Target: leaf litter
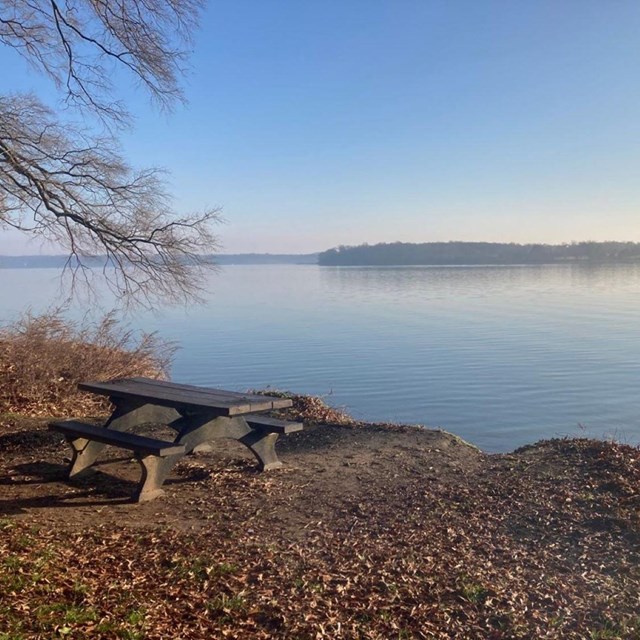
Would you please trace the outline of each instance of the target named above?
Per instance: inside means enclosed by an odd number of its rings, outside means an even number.
[[[115,457],[94,478],[72,486],[62,481],[64,446],[49,434],[42,434],[42,423],[13,418],[0,430],[0,638],[160,638],[433,639],[640,639],[640,449],[622,444],[584,439],[547,440],[503,455],[487,455],[443,432],[395,425],[368,425],[331,412],[321,400],[296,398],[289,417],[302,417],[309,428],[283,439],[279,447],[286,468],[262,475],[242,449],[224,446],[186,459],[177,466],[163,499],[142,505],[126,502],[136,466]]]

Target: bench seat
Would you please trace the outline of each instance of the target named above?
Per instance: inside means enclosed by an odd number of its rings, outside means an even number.
[[[184,445],[176,444],[131,433],[116,431],[73,420],[49,423],[49,429],[63,434],[68,437],[83,438],[133,451],[142,455],[150,455],[162,457],[185,452]]]
[[[299,422],[293,422],[281,420],[261,415],[254,415],[250,414],[242,416],[250,427],[254,429],[273,433],[286,434],[299,431],[303,429],[303,424]]]
[[[105,444],[132,451],[141,467],[142,476],[132,500],[139,502],[146,502],[164,494],[161,486],[174,463],[186,453],[184,445],[97,426],[73,420],[49,423],[49,429],[63,434],[71,447],[73,456],[68,473],[69,478],[77,477],[89,471],[101,448]]]

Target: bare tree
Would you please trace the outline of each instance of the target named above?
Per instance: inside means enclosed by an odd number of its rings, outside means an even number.
[[[155,169],[134,171],[122,157],[114,132],[130,123],[129,115],[110,80],[121,68],[131,73],[163,109],[182,99],[178,81],[183,70],[184,52],[196,23],[201,3],[197,0],[42,0],[0,0],[0,42],[14,49],[55,82],[66,105],[86,116],[94,116],[94,131],[73,124],[69,118],[62,119],[33,95],[0,95],[0,229],[12,227],[63,247],[69,254],[68,268],[89,280],[94,271],[87,270],[87,257],[105,256],[102,273],[119,296],[127,301],[188,300],[197,295],[204,269],[209,266],[201,255],[215,250],[215,239],[211,230],[219,215],[216,209],[179,217],[163,185],[162,172]]]

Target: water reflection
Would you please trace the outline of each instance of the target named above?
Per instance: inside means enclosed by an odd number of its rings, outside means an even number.
[[[636,393],[640,364],[639,319],[640,265],[488,267],[332,268],[277,266],[227,266],[211,281],[213,291],[206,306],[140,315],[132,321],[182,343],[172,375],[178,380],[237,389],[270,386],[323,395],[361,418],[418,423],[446,428],[490,451],[505,450],[545,437],[584,433],[600,436],[612,433],[633,443],[640,440],[640,408]],[[0,271],[2,291],[0,316],[51,298],[52,271]]]

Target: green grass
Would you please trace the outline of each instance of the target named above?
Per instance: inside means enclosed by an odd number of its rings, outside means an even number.
[[[640,616],[634,618],[616,623],[609,621],[605,621],[601,627],[590,631],[589,640],[640,640]]]
[[[144,630],[136,629],[131,629],[122,627],[119,625],[112,622],[102,622],[95,627],[95,633],[103,634],[107,637],[112,638],[118,638],[122,640],[143,640],[145,636]]]
[[[94,608],[71,604],[64,602],[41,605],[34,610],[35,617],[40,622],[46,625],[59,625],[84,624],[88,622],[96,622],[99,618],[98,612]]]
[[[240,594],[233,596],[228,596],[223,594],[209,601],[206,606],[208,611],[213,612],[222,612],[241,611],[246,608],[246,602],[244,597]]]
[[[18,593],[28,586],[31,577],[27,574],[18,572],[22,569],[22,564],[19,559],[14,556],[9,556],[0,562],[0,590],[12,593]]]
[[[203,582],[211,579],[233,574],[239,570],[237,566],[232,564],[215,562],[208,558],[204,557],[190,559],[188,562],[177,562],[173,565],[172,570],[176,576],[193,580],[197,580]]]
[[[461,593],[464,599],[473,604],[478,605],[484,604],[489,594],[486,588],[479,584],[471,582],[463,581],[461,588]]]
[[[126,616],[127,622],[131,625],[137,626],[141,626],[145,620],[146,612],[142,609],[131,609]]]
[[[0,531],[4,531],[12,529],[16,526],[14,522],[11,520],[7,518],[0,518]]]

